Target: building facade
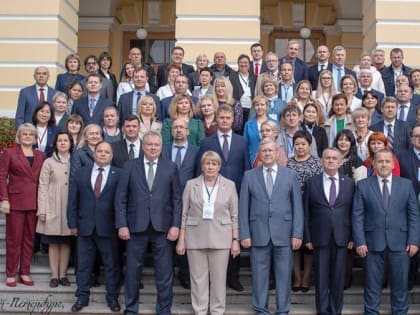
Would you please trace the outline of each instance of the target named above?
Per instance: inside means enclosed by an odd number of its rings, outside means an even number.
[[[185,50],[184,62],[194,64],[197,55],[204,53],[211,59],[215,51],[224,51],[230,64],[235,66],[237,56],[242,53],[250,53],[249,48],[253,42],[262,42],[265,52],[274,51],[283,57],[288,40],[295,39],[301,42],[303,59],[310,63],[314,61],[314,52],[319,44],[325,44],[331,49],[336,45],[343,45],[348,51],[347,61],[349,65],[357,64],[361,53],[379,47],[388,51],[396,46],[404,49],[406,65],[416,66],[420,64],[418,56],[420,45],[415,35],[420,29],[420,18],[417,13],[420,9],[420,1],[412,0],[395,1],[385,0],[228,0],[42,0],[42,7],[38,1],[28,0],[5,0],[0,9],[0,98],[0,115],[14,116],[19,91],[22,87],[33,84],[33,69],[42,64],[50,69],[49,85],[54,86],[56,74],[65,72],[64,60],[69,53],[78,53],[82,59],[89,54],[97,54],[108,50],[113,56],[112,72],[119,74],[122,63],[126,60],[130,47],[138,46],[143,49],[145,61],[156,66],[169,60],[170,50],[174,45],[181,45]],[[145,40],[136,38],[136,31],[141,25],[149,32]],[[311,29],[311,36],[304,40],[300,35],[300,31],[304,26]]]

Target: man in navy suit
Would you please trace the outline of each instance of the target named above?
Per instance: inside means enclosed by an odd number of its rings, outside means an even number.
[[[139,157],[141,153],[140,126],[140,121],[137,115],[128,115],[123,122],[122,129],[124,135],[123,139],[113,142],[111,145],[113,149],[113,156],[112,165],[119,168],[123,167],[126,161]]]
[[[148,81],[148,76],[147,71],[143,68],[139,68],[134,71],[133,76],[133,81],[135,88],[132,92],[125,93],[120,96],[117,106],[121,124],[124,122],[126,117],[130,115],[137,115],[138,107],[138,103],[143,96],[151,96],[155,102],[157,114],[160,112],[159,107],[159,98],[154,94],[150,93],[146,91],[146,85]]]
[[[112,100],[104,98],[100,95],[100,91],[102,86],[101,82],[102,80],[99,74],[89,74],[86,79],[86,84],[87,96],[83,97],[75,102],[72,107],[72,114],[77,114],[81,116],[83,120],[85,126],[92,123],[97,124],[103,127],[103,120],[104,112],[105,108],[109,106],[113,106]]]
[[[151,130],[144,134],[142,148],[144,153],[140,157],[126,162],[122,171],[116,194],[116,225],[120,239],[127,240],[127,256],[126,271],[125,292],[125,315],[131,315],[138,314],[139,302],[139,292],[140,278],[148,245],[151,244],[153,256],[157,289],[156,313],[162,315],[170,315],[173,297],[172,285],[173,279],[172,263],[173,257],[173,242],[178,238],[182,208],[182,196],[177,167],[175,163],[161,156],[162,140],[160,133]]]
[[[394,96],[396,93],[396,78],[400,75],[406,75],[408,78],[410,73],[411,68],[403,64],[404,55],[402,49],[398,48],[393,48],[390,52],[391,65],[384,68],[381,72],[382,78],[384,83],[386,96]]]
[[[251,168],[249,157],[247,141],[241,136],[233,133],[232,128],[234,114],[231,106],[227,105],[222,105],[217,109],[216,118],[218,129],[216,134],[203,140],[200,145],[197,161],[200,161],[202,155],[207,151],[211,150],[216,152],[222,157],[222,164],[220,172],[224,177],[234,181],[238,193],[239,193],[244,172]],[[239,255],[234,258],[230,255],[227,278],[228,286],[237,291],[244,291],[239,279],[240,260]],[[197,175],[201,174],[201,165],[197,162]]]
[[[293,264],[293,250],[299,249],[302,243],[304,226],[304,219],[301,190],[296,172],[277,164],[278,148],[275,142],[270,139],[263,139],[259,146],[259,154],[261,158],[262,166],[245,172],[242,182],[239,205],[239,226],[241,245],[245,248],[251,248],[252,288],[252,300],[253,308],[257,314],[266,315],[270,314],[268,309],[269,293],[269,277],[271,264],[275,273],[276,291],[276,314],[289,314],[291,299],[291,280]]]
[[[317,48],[316,59],[317,57],[317,63],[308,68],[308,79],[311,83],[312,87],[312,90],[316,90],[318,86],[319,75],[322,70],[324,70],[328,69],[329,63],[328,61],[330,54],[328,47],[324,45],[322,45]]]
[[[343,306],[343,297],[346,268],[347,249],[352,249],[351,234],[351,210],[355,184],[351,178],[339,174],[338,170],[342,161],[342,155],[337,148],[326,148],[323,153],[321,162],[324,172],[309,179],[305,184],[303,197],[305,216],[305,229],[304,238],[305,246],[310,250],[314,249],[316,304],[317,314],[341,314]]]
[[[403,152],[398,155],[398,160],[404,162],[400,164],[400,176],[410,180],[413,186],[414,191],[417,198],[420,194],[420,129],[420,125],[418,124],[413,126],[410,132],[412,148]],[[408,282],[409,288],[411,290],[415,284],[417,280],[417,276],[419,265],[419,255],[418,253],[410,259],[410,266]]]
[[[397,89],[396,97],[398,102],[398,106],[397,115],[398,119],[407,122],[410,126],[414,126],[416,123],[416,111],[420,103],[420,95],[413,95],[412,88],[407,84],[401,84]]]
[[[171,130],[173,139],[173,143],[163,145],[162,156],[172,161],[176,164],[178,169],[182,193],[183,192],[187,181],[195,177],[196,172],[198,148],[188,143],[189,130],[187,121],[181,119],[177,119],[172,122]],[[176,255],[176,259],[178,266],[178,278],[182,287],[190,290],[190,279],[187,255]]]
[[[97,249],[101,255],[105,269],[106,298],[108,306],[112,312],[120,312],[120,306],[118,302],[120,272],[118,253],[118,240],[114,217],[114,197],[120,174],[120,170],[111,166],[112,154],[111,145],[103,141],[96,145],[94,152],[94,162],[93,167],[83,167],[78,170],[70,188],[67,215],[68,224],[72,234],[78,237],[78,257],[76,302],[72,307],[72,312],[77,312],[89,304],[91,274],[93,270]]]
[[[252,62],[251,60],[249,71],[250,75],[256,78],[262,73],[267,72],[268,70],[266,62],[263,59],[264,54],[263,52],[263,48],[262,44],[258,43],[253,43],[250,48],[252,57]]]
[[[381,109],[383,116],[383,120],[371,126],[369,130],[383,132],[387,136],[388,140],[388,145],[392,150],[397,155],[404,151],[409,149],[411,145],[410,142],[409,129],[409,125],[405,122],[397,119],[397,100],[393,97],[387,96],[384,100],[382,104]]]
[[[32,118],[35,110],[38,105],[46,100],[51,105],[54,96],[57,91],[51,87],[47,85],[49,77],[49,69],[43,66],[35,68],[34,73],[35,84],[24,88],[20,90],[16,112],[15,119],[16,129],[23,123],[32,123]]]
[[[333,57],[333,64],[329,64],[327,68],[329,70],[332,72],[335,85],[336,91],[340,91],[341,89],[340,84],[341,78],[345,75],[352,75],[355,79],[357,82],[357,77],[355,73],[351,70],[346,67],[345,68],[346,56],[346,51],[344,47],[342,46],[335,46],[332,53]]]
[[[184,55],[184,50],[181,46],[176,46],[172,48],[171,53],[171,64],[176,64],[180,66],[181,68],[181,74],[185,74],[188,79],[188,74],[194,72],[194,67],[190,65],[183,63],[182,63]],[[157,86],[158,88],[166,84],[167,84],[168,76],[167,70],[168,66],[168,64],[163,64],[158,67],[158,68],[156,80],[157,80]]]
[[[282,57],[280,61],[281,64],[287,62],[292,64],[293,65],[294,75],[294,81],[297,85],[301,80],[307,80],[308,78],[308,69],[306,63],[298,57],[300,46],[298,42],[294,40],[290,40],[288,43],[287,52],[286,56]]]
[[[354,244],[358,255],[365,259],[365,287],[364,294],[365,314],[379,314],[379,309],[381,298],[381,287],[385,262],[387,263],[391,287],[391,314],[408,314],[408,280],[409,258],[417,253],[420,240],[420,227],[418,203],[410,180],[391,175],[394,164],[394,157],[392,152],[387,148],[375,153],[373,164],[378,176],[372,176],[358,182],[353,202],[352,217],[352,225]]]
[[[384,97],[384,94],[379,91],[374,89],[371,87],[373,80],[372,73],[370,69],[362,69],[360,70],[359,79],[359,87],[357,92],[356,95],[361,100],[366,91],[371,91],[374,93],[378,96],[378,103],[381,105]]]

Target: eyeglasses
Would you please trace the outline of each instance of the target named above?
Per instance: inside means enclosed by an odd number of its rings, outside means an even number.
[[[330,80],[333,78],[331,77],[321,77],[322,80]]]

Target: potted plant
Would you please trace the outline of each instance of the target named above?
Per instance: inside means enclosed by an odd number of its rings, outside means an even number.
[[[12,147],[15,145],[15,137],[16,133],[15,128],[15,120],[12,118],[4,117],[0,117],[0,156],[1,156],[5,149]]]

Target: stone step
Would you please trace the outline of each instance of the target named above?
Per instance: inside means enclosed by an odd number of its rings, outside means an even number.
[[[73,303],[66,303],[55,300],[51,297],[47,299],[45,297],[41,300],[44,304],[33,305],[28,308],[28,302],[32,302],[29,298],[22,300],[1,300],[0,309],[0,314],[12,314],[16,315],[39,314],[50,314],[73,315],[71,311],[71,307]],[[105,303],[100,303],[90,302],[89,305],[82,309],[78,314],[91,315],[96,315],[111,314]],[[255,314],[250,305],[233,305],[227,304],[225,314],[228,315],[251,315]],[[289,315],[316,315],[315,304],[309,305],[292,304]],[[178,315],[194,315],[193,310],[190,304],[179,304],[175,303],[172,307],[171,314]],[[344,305],[342,315],[358,315],[363,314],[363,305]],[[154,303],[146,304],[139,304],[139,315],[149,315],[156,314]],[[408,315],[420,315],[420,304],[409,305]],[[380,306],[380,314],[385,315],[391,315],[391,308],[387,305]],[[272,314],[275,310],[275,305],[271,303],[269,308]],[[125,304],[121,304],[123,310]]]

